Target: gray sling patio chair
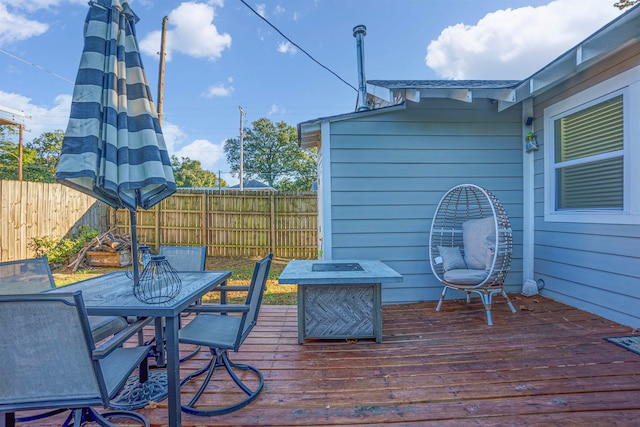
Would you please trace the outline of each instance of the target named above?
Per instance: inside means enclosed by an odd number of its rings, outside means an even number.
[[[182,410],[191,414],[209,416],[226,414],[242,408],[257,398],[264,385],[263,373],[256,368],[247,364],[235,363],[229,359],[229,350],[237,352],[257,322],[259,312],[273,255],[269,254],[256,263],[250,286],[240,286],[218,287],[214,291],[247,291],[245,303],[239,304],[204,304],[192,306],[186,310],[199,313],[193,320],[179,330],[179,342],[204,346],[210,349],[211,359],[205,367],[186,376],[181,382],[181,393],[187,394],[187,382],[205,373],[206,377],[188,404],[182,404]],[[211,405],[196,405],[210,383],[216,369],[223,367],[241,392],[236,390],[230,391],[219,381],[215,381],[216,386],[222,388],[215,394],[221,400]],[[251,375],[237,375],[241,370]],[[243,397],[238,401],[238,393]]]
[[[15,412],[38,410],[53,410],[46,414],[37,414],[37,418],[68,410],[72,411],[63,425],[68,425],[72,422],[78,426],[87,421],[94,421],[103,426],[114,426],[108,420],[114,418],[132,419],[146,426],[150,424],[142,415],[129,411],[112,411],[100,413],[93,407],[100,405],[107,409],[110,400],[123,385],[128,377],[147,356],[149,346],[122,346],[124,342],[137,334],[140,329],[150,322],[150,318],[137,321],[96,348],[92,335],[81,292],[71,293],[6,295],[0,296],[0,350],[2,361],[0,365],[0,376],[2,383],[0,390],[0,413],[5,413],[5,423],[12,427],[16,421],[27,421],[35,418],[15,418]]]
[[[179,271],[204,271],[205,267],[207,247],[205,246],[172,246],[162,245],[160,248],[159,255],[163,255],[172,267]]]
[[[473,184],[462,184],[451,189],[442,197],[435,212],[430,231],[429,254],[431,268],[436,278],[445,285],[435,310],[440,311],[447,289],[466,291],[468,303],[472,292],[480,296],[485,308],[488,325],[492,325],[491,307],[494,294],[501,294],[506,300],[512,312],[517,312],[504,289],[504,282],[510,267],[512,252],[512,231],[509,219],[502,205],[495,195],[485,189]]]
[[[173,268],[180,272],[195,271],[205,271],[207,246],[179,246],[161,245],[160,248],[159,254],[165,256],[166,259]],[[193,351],[180,359],[181,362],[191,359],[202,349],[199,345]],[[202,300],[198,299],[195,304],[200,304]]]
[[[47,257],[43,257],[3,262],[0,263],[0,295],[7,294],[26,294],[42,292],[56,287]],[[89,320],[94,341],[98,342],[117,333],[128,326],[128,322],[124,317],[114,316],[89,316]]]

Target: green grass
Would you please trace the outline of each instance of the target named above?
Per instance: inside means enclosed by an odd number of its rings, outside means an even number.
[[[279,285],[277,282],[278,277],[288,262],[288,260],[273,259],[267,282],[267,288],[263,297],[263,304],[272,305],[297,305],[297,285]],[[207,257],[206,270],[231,270],[232,274],[228,282],[228,286],[241,285],[247,285],[250,283],[257,258],[253,259],[220,257]],[[244,301],[246,294],[241,292],[227,292],[228,303],[236,303]],[[203,300],[206,302],[219,302],[219,295],[214,292],[207,295]]]
[[[274,259],[272,263],[262,304],[275,305],[297,305],[297,285],[278,285],[277,279],[289,260]],[[259,258],[211,257],[207,257],[206,264],[206,270],[229,270],[233,273],[227,282],[228,286],[241,285],[248,285],[251,280],[255,263]],[[56,286],[62,286],[114,271],[122,270],[125,268],[115,268],[97,267],[78,271],[74,273],[63,267],[53,271]],[[244,301],[246,293],[240,292],[228,292],[228,303],[236,303]],[[214,303],[219,301],[218,293],[213,292],[205,296],[204,301]]]

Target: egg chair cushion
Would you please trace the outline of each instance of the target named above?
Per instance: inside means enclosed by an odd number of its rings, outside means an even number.
[[[462,255],[460,248],[456,246],[454,247],[450,247],[438,246],[438,250],[439,254],[442,259],[443,268],[446,271],[457,269],[466,269],[467,267]]]
[[[490,270],[493,262],[493,258],[495,247],[495,219],[492,217],[483,217],[485,218],[467,220],[462,224],[463,234],[464,258],[467,268],[474,270]]]
[[[455,269],[444,272],[444,281],[450,284],[461,285],[475,285],[484,281],[487,276],[487,272],[483,269]]]

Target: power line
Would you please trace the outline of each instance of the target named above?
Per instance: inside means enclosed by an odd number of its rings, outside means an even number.
[[[321,63],[312,56],[306,51],[284,34],[276,27],[269,21],[250,6],[243,0],[239,0],[255,14],[264,21],[276,31],[290,43],[301,51],[306,55],[313,61],[323,68],[328,71],[336,77],[341,81],[350,87],[355,91],[358,92],[358,89],[346,81],[333,71],[326,66]]]
[[[39,65],[33,63],[17,56],[8,52],[4,50],[0,49],[0,53],[2,53],[15,59],[26,64],[27,64],[44,71],[60,79],[68,82],[74,84],[74,82],[70,80],[65,77],[60,75],[45,68]]]

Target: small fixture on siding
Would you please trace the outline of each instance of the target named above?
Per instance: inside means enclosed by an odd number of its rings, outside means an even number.
[[[526,126],[529,126],[530,129],[525,138],[525,148],[527,152],[534,151],[538,149],[537,139],[535,134],[533,131],[533,117],[528,117],[526,121]]]
[[[353,34],[356,39],[357,47],[357,63],[358,67],[359,93],[359,99],[357,111],[369,110],[370,108],[367,103],[367,95],[365,74],[364,67],[364,36],[366,36],[366,26],[363,25],[359,25],[353,28]]]

